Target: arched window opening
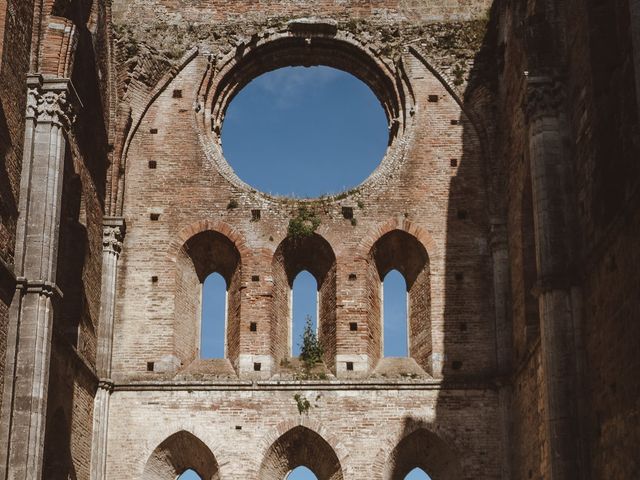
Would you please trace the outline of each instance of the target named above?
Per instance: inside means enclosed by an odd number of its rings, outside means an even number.
[[[453,479],[462,478],[462,470],[458,456],[454,450],[440,437],[421,425],[415,431],[409,423],[409,430],[413,431],[402,438],[391,453],[385,466],[383,480],[428,480]]]
[[[198,438],[188,431],[179,431],[165,439],[150,455],[145,466],[142,477],[146,480],[168,480],[172,479],[189,480],[219,480],[219,469],[218,464],[211,450]]]
[[[316,480],[319,478],[313,473],[314,472],[305,466],[301,466],[294,469],[286,476],[286,480]]]
[[[430,275],[428,254],[423,244],[414,236],[402,230],[392,230],[378,239],[371,249],[369,266],[368,279],[371,291],[380,293],[369,297],[369,329],[374,333],[369,343],[369,358],[378,359],[382,356],[399,356],[412,358],[425,372],[431,372],[430,364],[432,351],[431,319]],[[393,320],[394,316],[402,315],[403,310],[405,322]],[[399,284],[401,278],[404,283],[404,294]],[[388,287],[384,281],[390,273],[389,279],[390,283]],[[406,363],[406,368],[415,368]],[[403,298],[405,306],[402,308]]]
[[[381,294],[383,309],[382,317],[383,327],[383,356],[388,357],[405,357],[409,356],[409,339],[407,301],[407,289],[405,280],[401,273],[394,269],[386,275],[382,284],[382,294]]]
[[[234,365],[239,354],[241,271],[240,254],[234,243],[223,234],[213,231],[204,231],[192,237],[185,243],[176,260],[175,313],[175,339],[176,351],[182,363],[188,365],[199,356],[204,359],[219,358],[227,358]],[[158,276],[151,280],[161,285],[164,280]]]
[[[316,315],[317,335],[324,351],[323,361],[327,368],[333,369],[335,360],[336,332],[336,259],[332,249],[328,242],[317,233],[303,238],[286,238],[277,248],[272,261],[273,283],[273,291],[271,333],[272,354],[277,364],[299,351],[300,335],[305,323],[304,314],[309,313],[313,319],[314,308],[303,305],[313,304],[314,294],[317,299]],[[298,294],[298,288],[304,288],[305,294]],[[301,287],[296,280],[300,276]],[[293,317],[295,324],[290,321]],[[298,308],[303,309],[300,314]]]
[[[291,355],[295,357],[300,355],[302,336],[308,319],[310,320],[312,328],[314,332],[318,331],[317,319],[318,297],[318,285],[314,276],[306,270],[302,270],[295,278],[292,290],[292,323]]]
[[[269,447],[260,467],[257,479],[262,480],[284,479],[291,480],[312,479],[335,480],[343,480],[344,477],[339,459],[330,444],[316,432],[304,426],[296,426],[283,434]],[[299,476],[304,474],[308,476]]]
[[[190,469],[188,469],[177,478],[177,480],[202,480],[202,479],[194,470]]]
[[[214,272],[208,276],[202,284],[200,348],[200,358],[226,358],[226,342],[225,335],[227,323],[227,289],[226,282],[220,274]]]
[[[407,475],[404,479],[405,480],[431,480],[431,477],[428,476],[425,471],[417,467],[412,470]]]

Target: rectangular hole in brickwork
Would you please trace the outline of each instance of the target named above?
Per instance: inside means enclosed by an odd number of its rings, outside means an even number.
[[[453,167],[457,167],[458,163],[458,159],[456,158],[451,158],[450,161],[450,166]]]
[[[155,275],[151,277],[151,282],[153,283],[157,283],[158,281],[158,276],[155,276]]]
[[[147,371],[151,372],[154,371],[154,362],[147,362]]]
[[[358,326],[357,322],[351,322],[349,323],[350,331],[356,331],[358,330]]]
[[[175,98],[182,98],[182,90],[180,89],[174,89],[173,92],[172,97]]]
[[[151,213],[150,215],[150,219],[153,221],[158,221],[160,217],[160,214],[158,213]]]
[[[157,162],[153,160],[152,160],[148,162],[148,168],[151,169],[156,169],[157,167]]]
[[[461,220],[465,220],[467,218],[468,214],[466,210],[465,210],[462,209],[457,211],[457,218]]]
[[[254,282],[259,282],[260,280],[260,276],[258,275],[252,275],[251,280]]]
[[[452,368],[455,370],[460,370],[463,364],[463,362],[458,360],[454,360],[452,363]]]
[[[236,425],[235,428],[235,430],[242,430],[242,426],[238,425]]]
[[[428,101],[432,103],[438,102],[439,100],[439,96],[437,95],[429,95],[428,97]]]
[[[354,367],[354,366],[353,362],[346,362],[346,370],[349,371],[353,371]]]
[[[259,362],[254,362],[254,371],[261,371],[261,363]]]
[[[352,219],[353,217],[353,208],[351,207],[342,207],[342,214],[345,219]]]
[[[349,274],[349,278],[348,276],[349,281],[355,281],[357,279],[357,275],[354,273]]]
[[[460,122],[456,119],[452,119],[450,122],[451,125],[458,125],[459,123]]]
[[[158,133],[158,129],[156,128],[150,128],[150,134],[156,134]]]
[[[252,209],[251,212],[251,220],[254,221],[259,221],[261,218],[261,210],[257,209]]]
[[[252,332],[256,332],[257,330],[257,323],[255,322],[250,322],[250,331]]]

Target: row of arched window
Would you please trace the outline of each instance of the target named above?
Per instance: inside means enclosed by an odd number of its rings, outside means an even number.
[[[299,466],[290,471],[287,475],[284,480],[318,480],[317,475],[310,469],[304,466]],[[407,474],[404,478],[404,480],[432,480],[423,470],[418,467],[416,467]],[[178,477],[178,480],[204,480],[193,469],[188,469],[183,474]]]
[[[384,277],[381,289],[381,296],[383,300],[382,318],[383,328],[383,357],[408,357],[407,287],[404,277],[398,270],[393,270]],[[225,279],[215,271],[207,277],[203,283],[202,292],[200,358],[207,359],[227,357],[225,343],[227,315],[227,289]],[[300,343],[308,317],[311,321],[312,327],[317,333],[318,303],[318,286],[316,280],[308,271],[304,270],[295,277],[291,292],[292,314],[291,356],[300,355]]]
[[[367,261],[358,264],[359,271],[348,274],[348,290],[357,292],[359,305],[350,312],[349,330],[357,330],[363,321],[368,331],[368,354],[371,359],[386,356],[410,356],[427,371],[431,353],[431,296],[429,258],[425,246],[413,235],[397,228],[381,236],[369,249]],[[259,289],[265,285],[260,275],[245,275],[239,249],[228,237],[216,231],[208,230],[192,236],[184,245],[177,258],[175,304],[176,326],[185,330],[176,332],[176,337],[185,344],[177,347],[188,350],[189,337],[193,346],[199,342],[189,332],[200,331],[200,358],[229,358],[232,362],[239,357],[243,290],[248,287]],[[269,276],[270,290],[263,297],[261,311],[269,316],[270,354],[276,361],[297,355],[307,315],[311,320],[319,340],[325,347],[324,361],[329,369],[334,367],[337,339],[337,264],[336,257],[329,243],[317,233],[303,238],[285,238],[274,252]],[[262,329],[266,326],[251,322],[251,329]],[[188,319],[201,326],[196,329],[189,325]]]
[[[266,450],[258,468],[256,478],[263,480],[310,480],[314,479],[331,480],[344,480],[343,466],[333,446],[317,432],[305,426],[297,425],[282,433]],[[418,428],[406,434],[388,454],[381,451],[371,468],[377,478],[411,480],[457,478],[461,476],[461,465],[453,450],[437,435],[425,428]],[[166,439],[151,452],[144,468],[143,478],[151,480],[173,480],[177,478],[184,480],[212,480],[220,478],[220,464],[208,446],[194,435],[186,431],[179,431]],[[335,445],[337,439],[331,439]]]

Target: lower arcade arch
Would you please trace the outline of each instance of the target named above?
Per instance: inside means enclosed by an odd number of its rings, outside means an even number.
[[[304,426],[296,426],[279,437],[268,449],[259,469],[258,480],[273,480],[286,479],[296,469],[301,466],[306,467],[320,480],[343,480],[343,473],[340,461],[330,444],[316,432]]]
[[[203,480],[219,480],[219,469],[218,464],[211,450],[199,439],[188,431],[180,431],[166,438],[152,453],[147,461],[142,478],[144,480],[174,480],[181,477],[186,473],[193,473]]]
[[[426,478],[432,480],[457,480],[462,478],[462,469],[457,456],[452,448],[439,436],[425,428],[420,428],[403,437],[392,451],[388,458],[384,469],[383,480],[404,480],[408,478]]]

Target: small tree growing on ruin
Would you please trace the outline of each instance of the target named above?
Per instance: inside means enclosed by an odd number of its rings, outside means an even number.
[[[307,315],[305,321],[305,326],[302,334],[300,348],[300,358],[304,363],[307,370],[311,369],[315,364],[321,362],[324,350],[312,326],[311,316]]]

